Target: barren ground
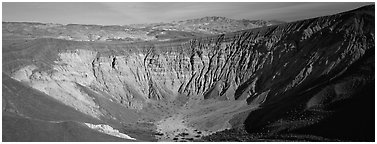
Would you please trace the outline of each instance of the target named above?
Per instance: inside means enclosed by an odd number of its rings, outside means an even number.
[[[173,141],[177,142],[182,141],[192,141],[208,135],[218,131],[222,131],[231,127],[229,120],[233,118],[234,115],[244,111],[257,108],[257,106],[247,106],[244,101],[235,101],[231,102],[206,100],[199,102],[191,101],[184,106],[179,112],[171,116],[166,117],[156,123],[158,133],[155,137],[160,141]]]

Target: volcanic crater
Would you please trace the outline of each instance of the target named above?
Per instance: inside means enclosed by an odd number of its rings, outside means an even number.
[[[216,35],[161,41],[137,42],[124,42],[76,41],[52,38],[26,38],[8,34],[3,26],[3,46],[3,103],[3,141],[374,141],[374,57],[375,29],[374,4],[354,10],[333,15],[274,25]]]

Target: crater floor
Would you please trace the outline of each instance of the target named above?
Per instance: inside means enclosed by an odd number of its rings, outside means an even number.
[[[246,111],[250,111],[258,108],[258,105],[247,105],[245,101],[227,101],[205,100],[191,100],[175,113],[171,115],[165,117],[160,120],[155,122],[157,129],[156,139],[159,141],[172,141],[176,142],[183,141],[191,141],[199,139],[204,136],[206,136],[216,132],[231,128],[235,124],[231,124],[230,120],[239,118],[236,115]]]

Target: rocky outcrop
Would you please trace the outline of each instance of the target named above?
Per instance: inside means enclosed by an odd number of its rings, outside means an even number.
[[[103,133],[117,137],[126,139],[135,140],[136,140],[136,139],[129,136],[125,134],[121,133],[117,130],[112,128],[111,126],[103,124],[96,125],[88,123],[85,123],[85,125],[92,129],[96,130],[102,133]]]

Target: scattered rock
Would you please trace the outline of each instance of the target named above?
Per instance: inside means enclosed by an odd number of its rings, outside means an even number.
[[[186,140],[190,140],[191,141],[195,139],[193,138],[186,138]]]
[[[155,133],[155,135],[161,136],[165,134],[162,133]]]

